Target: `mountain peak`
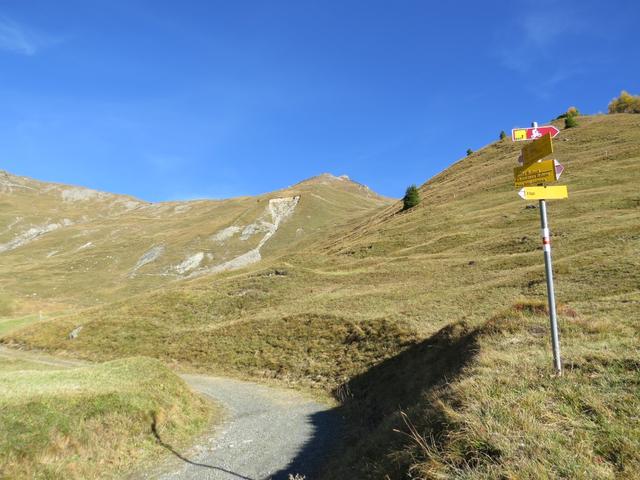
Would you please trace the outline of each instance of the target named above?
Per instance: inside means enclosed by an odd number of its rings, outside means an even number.
[[[298,183],[300,184],[305,183],[327,181],[350,181],[349,176],[345,175],[336,176],[330,173],[325,172],[318,175],[313,176]]]

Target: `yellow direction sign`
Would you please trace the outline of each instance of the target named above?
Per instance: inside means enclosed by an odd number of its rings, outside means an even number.
[[[514,178],[515,186],[519,187],[535,185],[539,185],[545,183],[557,181],[555,159],[550,159],[539,162],[536,162],[526,167],[518,167],[514,168]]]
[[[550,133],[539,138],[524,146],[521,153],[521,157],[523,162],[523,166],[526,167],[554,152]]]
[[[524,187],[518,193],[520,197],[526,200],[544,200],[563,199],[568,198],[568,193],[567,186],[563,185],[561,186],[546,186]]]

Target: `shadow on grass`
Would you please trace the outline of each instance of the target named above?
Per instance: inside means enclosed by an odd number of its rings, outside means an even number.
[[[406,478],[406,465],[398,458],[390,459],[388,455],[403,448],[408,438],[397,433],[393,429],[405,430],[400,412],[415,409],[418,414],[424,417],[419,410],[426,404],[425,397],[433,394],[460,375],[464,367],[471,362],[478,352],[477,332],[463,323],[455,323],[442,329],[428,339],[410,346],[400,354],[384,361],[350,380],[334,391],[336,398],[341,401],[341,405],[331,410],[313,415],[310,420],[314,427],[314,436],[301,450],[296,458],[284,469],[276,473],[272,478],[276,480],[287,479],[289,473],[305,475],[307,479],[358,478]],[[437,441],[447,426],[436,406],[429,413],[427,422],[421,421],[421,426]]]
[[[157,431],[156,419],[154,417],[152,424],[152,432],[159,445],[166,449],[182,461],[191,465],[205,469],[219,471],[243,480],[256,480],[226,469],[216,466],[196,462],[186,457],[176,450],[170,445],[164,442]]]

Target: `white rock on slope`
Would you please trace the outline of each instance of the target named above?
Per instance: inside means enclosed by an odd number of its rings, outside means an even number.
[[[156,260],[164,253],[165,247],[162,245],[158,245],[153,247],[142,255],[137,262],[129,274],[129,277],[132,278],[136,275],[137,271],[144,266]]]
[[[80,251],[89,248],[93,247],[94,245],[92,241],[90,241],[77,248],[77,251]]]
[[[221,264],[194,272],[190,275],[191,277],[205,274],[237,269],[257,262],[261,260],[260,250],[266,243],[277,231],[282,221],[291,215],[298,204],[300,197],[297,196],[293,197],[287,197],[270,200],[265,215],[255,223],[264,226],[266,233],[259,243],[256,248],[252,249],[241,255]],[[268,222],[264,217],[269,214],[272,222]]]
[[[182,275],[197,268],[200,264],[204,258],[204,252],[199,252],[193,255],[192,255],[179,264],[174,267],[174,269],[177,273]]]
[[[258,248],[254,248],[243,254],[233,258],[233,259],[223,263],[198,272],[194,272],[193,276],[201,275],[207,273],[217,273],[223,271],[238,269],[251,264],[259,262],[261,259],[261,255]]]
[[[33,227],[18,235],[12,240],[3,244],[0,244],[0,253],[13,250],[29,243],[46,234],[54,231],[64,226],[68,226],[74,223],[65,218],[61,223],[52,223]]]
[[[191,206],[187,204],[179,204],[181,205],[176,205],[174,208],[174,213],[177,214],[185,213],[191,209]]]
[[[106,194],[93,190],[79,187],[75,188],[65,189],[61,191],[61,197],[64,202],[75,202],[86,201],[98,198],[102,198]]]
[[[221,243],[232,238],[235,234],[241,231],[244,228],[240,226],[230,226],[218,232],[210,237],[211,240],[216,242]]]
[[[241,232],[240,240],[245,241],[255,234],[260,233],[267,233],[270,229],[271,223],[264,220],[259,220],[247,226]]]
[[[118,198],[109,205],[113,208],[117,208],[119,207],[123,209],[127,212],[141,207],[145,205],[145,204],[137,201],[125,198]]]
[[[14,188],[26,189],[31,190],[35,190],[35,188],[17,182],[26,180],[23,178],[14,176],[5,171],[0,171],[0,192],[5,193],[12,193]]]

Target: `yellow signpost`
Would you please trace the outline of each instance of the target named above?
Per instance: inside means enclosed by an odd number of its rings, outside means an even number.
[[[526,200],[542,200],[563,199],[568,198],[568,191],[567,186],[563,185],[558,186],[543,186],[523,187],[518,193],[520,197]]]
[[[539,185],[543,183],[554,182],[557,180],[556,167],[556,162],[554,159],[550,159],[534,163],[526,167],[518,167],[514,168],[514,183],[516,187]]]
[[[513,129],[512,134],[513,141],[534,140],[522,148],[520,159],[522,166],[514,168],[514,182],[516,187],[522,187],[518,193],[520,197],[526,200],[539,200],[542,240],[544,255],[550,325],[554,366],[556,373],[561,376],[562,367],[554,286],[551,253],[551,238],[548,224],[546,200],[561,199],[568,198],[567,186],[544,186],[549,182],[555,182],[565,168],[554,159],[538,161],[553,153],[552,136],[556,136],[560,131],[554,127],[545,127],[545,133],[540,132],[541,128],[534,122],[531,129]]]
[[[523,167],[526,167],[543,158],[552,153],[553,153],[553,147],[550,133],[526,145],[522,148],[521,155],[523,163]]]

